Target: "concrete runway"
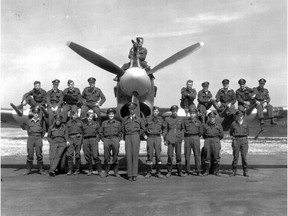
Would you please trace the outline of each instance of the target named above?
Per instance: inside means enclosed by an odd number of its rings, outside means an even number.
[[[171,178],[159,179],[153,176],[149,179],[145,179],[145,153],[140,159],[139,176],[136,182],[127,181],[126,176],[125,158],[120,157],[120,170],[121,178],[117,178],[111,175],[107,178],[101,178],[97,175],[87,176],[83,174],[76,176],[59,175],[54,178],[47,176],[42,176],[36,173],[28,176],[21,175],[25,170],[25,137],[21,139],[22,133],[14,141],[20,144],[21,151],[7,151],[7,143],[1,142],[1,179],[1,211],[2,215],[96,215],[157,215],[202,215],[217,215],[221,216],[248,215],[274,216],[287,214],[287,139],[277,140],[259,140],[255,142],[251,141],[248,157],[250,178],[242,177],[241,160],[238,166],[238,175],[230,178],[232,156],[230,152],[231,144],[228,139],[222,142],[221,166],[220,170],[222,177],[212,175],[205,177],[190,176],[182,178],[174,174]],[[48,155],[44,154],[45,169],[48,169]],[[163,150],[163,161],[166,162],[166,151]],[[193,167],[194,159],[192,154],[191,161]],[[161,172],[166,173],[165,165]]]

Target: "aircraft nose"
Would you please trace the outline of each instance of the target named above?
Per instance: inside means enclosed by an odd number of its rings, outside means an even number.
[[[145,70],[137,67],[132,67],[125,71],[124,75],[121,78],[119,83],[120,87],[127,95],[132,96],[133,91],[134,92],[137,92],[139,97],[147,93],[151,87],[151,81],[147,74]]]

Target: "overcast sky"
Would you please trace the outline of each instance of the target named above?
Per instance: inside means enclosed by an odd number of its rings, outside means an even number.
[[[201,82],[210,81],[210,89],[214,96],[222,86],[221,81],[226,78],[230,80],[230,87],[235,90],[239,87],[237,82],[241,78],[247,79],[247,86],[256,87],[260,78],[267,79],[266,87],[270,91],[271,104],[275,106],[287,106],[287,6],[286,0],[217,0],[193,0],[112,0],[91,0],[87,1],[73,0],[1,0],[1,107],[8,108],[10,102],[17,104],[21,101],[22,95],[32,89],[34,80],[42,81],[42,88],[49,90],[52,86],[51,81],[57,78],[61,81],[59,89],[67,88],[67,80],[72,79],[81,91],[88,85],[87,78],[93,76],[97,79],[96,85],[101,88],[107,99],[103,107],[116,106],[113,89],[116,83],[112,80],[115,76],[95,66],[82,58],[66,46],[66,41],[72,41],[94,51],[120,66],[128,61],[128,52],[131,46],[131,40],[139,36],[144,36],[144,47],[148,48],[147,62],[153,67],[180,50],[195,43],[203,41],[205,45],[196,52],[155,74],[155,83],[158,88],[158,92],[155,104],[161,107],[169,107],[174,104],[179,105],[180,91],[188,79],[194,80],[194,87],[197,91],[201,90]]]

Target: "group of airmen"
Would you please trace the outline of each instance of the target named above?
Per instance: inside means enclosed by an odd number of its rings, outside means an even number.
[[[42,149],[43,145],[42,139],[48,130],[49,154],[50,166],[49,175],[53,177],[63,169],[62,160],[66,159],[68,169],[67,176],[80,174],[82,169],[80,152],[82,147],[87,165],[87,176],[93,175],[93,161],[100,177],[108,177],[111,166],[116,177],[120,177],[118,172],[119,166],[118,156],[120,145],[120,140],[124,139],[127,164],[127,175],[129,181],[136,181],[138,174],[138,161],[141,138],[147,140],[147,173],[144,178],[152,177],[153,159],[155,153],[156,177],[161,178],[165,177],[161,173],[161,147],[162,139],[167,147],[167,172],[166,177],[170,177],[172,173],[174,152],[176,156],[176,167],[178,176],[184,177],[188,175],[206,176],[212,173],[219,177],[221,140],[223,136],[223,130],[229,130],[232,137],[233,159],[232,165],[233,173],[229,176],[235,176],[237,172],[237,166],[239,154],[241,152],[243,170],[243,175],[248,177],[248,166],[246,158],[248,150],[248,142],[249,128],[244,119],[244,115],[250,115],[253,109],[257,109],[261,125],[265,124],[262,110],[267,109],[271,124],[275,125],[272,106],[270,102],[269,92],[264,87],[266,80],[260,78],[258,87],[252,88],[247,87],[244,78],[238,81],[240,88],[235,92],[229,88],[229,79],[222,80],[223,87],[217,92],[215,100],[209,90],[209,82],[202,82],[203,89],[198,92],[198,106],[194,103],[197,93],[193,86],[193,80],[188,80],[185,87],[181,88],[181,101],[180,106],[186,111],[186,117],[182,118],[177,115],[179,109],[177,105],[170,106],[171,115],[164,120],[159,113],[159,107],[154,106],[152,115],[143,119],[136,115],[137,104],[132,102],[128,103],[129,113],[121,122],[115,119],[115,108],[107,109],[108,120],[101,122],[100,106],[107,100],[102,91],[95,86],[96,80],[93,76],[88,79],[89,86],[85,88],[81,94],[80,90],[74,86],[74,81],[68,80],[68,87],[63,91],[59,90],[59,79],[52,80],[53,88],[47,92],[41,88],[41,81],[35,81],[33,89],[25,94],[20,105],[14,108],[21,114],[24,105],[29,104],[34,117],[28,121],[27,162],[27,171],[23,174],[28,175],[32,173],[34,148],[36,152],[38,172],[44,176]],[[139,66],[149,72],[150,68],[146,61],[147,49],[142,47],[144,39],[139,36],[133,44],[128,56],[130,63],[123,64],[122,69],[126,70],[132,66]],[[99,155],[99,140],[103,140],[104,152],[104,172],[102,168],[102,164]],[[184,138],[185,173],[182,171],[181,156],[182,142]],[[191,150],[193,150],[195,162],[195,172],[192,172],[190,164]],[[221,124],[216,123],[216,113],[224,119]],[[204,147],[200,150],[200,137],[204,138]],[[213,106],[217,112],[208,110]],[[238,100],[238,111],[234,106]],[[80,118],[77,112],[81,107]],[[119,81],[119,77],[115,77],[114,81]],[[153,75],[149,78],[154,79]]]
[[[87,166],[87,175],[93,175],[93,161],[100,176],[108,177],[111,165],[115,176],[120,177],[118,172],[119,166],[118,156],[120,144],[120,140],[124,139],[127,164],[127,175],[129,181],[136,181],[138,174],[138,160],[141,136],[147,141],[147,173],[144,178],[152,177],[153,157],[155,153],[155,161],[156,175],[159,179],[164,177],[161,173],[161,148],[162,138],[167,146],[167,172],[166,177],[170,177],[172,173],[174,151],[176,156],[176,167],[178,176],[183,177],[189,175],[206,176],[212,173],[219,177],[221,140],[223,136],[223,128],[221,124],[216,123],[217,112],[220,117],[228,117],[231,122],[229,127],[232,138],[233,158],[232,166],[233,172],[230,176],[236,176],[238,159],[240,151],[242,156],[243,175],[248,177],[248,167],[246,157],[248,150],[248,142],[249,128],[243,117],[251,113],[251,107],[257,109],[261,125],[263,122],[263,109],[267,109],[271,124],[276,124],[273,118],[273,108],[270,104],[269,92],[264,87],[266,80],[260,78],[258,87],[252,89],[245,86],[246,81],[242,79],[238,81],[240,88],[235,92],[229,88],[229,80],[223,80],[223,88],[218,91],[216,99],[212,99],[212,93],[208,90],[209,82],[202,83],[203,89],[198,92],[198,107],[195,106],[196,91],[193,87],[193,80],[188,80],[185,87],[181,89],[181,106],[187,111],[187,116],[183,118],[178,116],[178,106],[174,105],[170,107],[171,115],[164,120],[159,114],[159,107],[153,106],[153,114],[144,119],[136,115],[137,104],[132,102],[128,103],[129,115],[120,122],[114,118],[116,111],[113,107],[107,110],[108,120],[101,122],[100,107],[106,99],[102,91],[95,86],[96,79],[91,76],[88,80],[89,86],[84,89],[82,93],[75,87],[73,80],[68,80],[68,87],[63,91],[59,90],[59,79],[52,81],[53,87],[48,93],[42,89],[39,81],[34,81],[34,88],[25,94],[18,109],[22,111],[24,105],[29,104],[34,117],[28,121],[27,162],[27,172],[23,173],[27,175],[32,173],[34,148],[36,152],[38,172],[44,176],[42,149],[43,145],[42,139],[48,130],[47,138],[50,145],[49,152],[50,167],[49,174],[54,177],[62,169],[60,165],[62,157],[66,157],[68,169],[67,176],[81,174],[81,157],[80,153],[82,146]],[[104,151],[104,172],[102,168],[98,144],[101,139],[103,141]],[[182,171],[181,156],[182,142],[184,138],[185,173]],[[190,164],[191,150],[193,150],[195,162],[195,172],[192,172]],[[200,149],[200,136],[204,137],[204,148]],[[215,106],[216,111],[209,111],[210,106]],[[238,110],[233,106],[238,100]],[[78,111],[81,107],[81,113],[79,118]]]

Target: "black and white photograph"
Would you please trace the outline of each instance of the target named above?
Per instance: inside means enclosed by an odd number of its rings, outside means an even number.
[[[1,0],[1,95],[1,216],[69,216],[73,215],[102,216],[257,216],[287,216],[287,0],[201,0],[84,0]]]

